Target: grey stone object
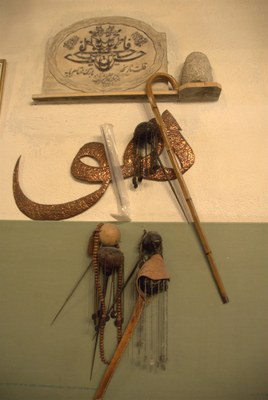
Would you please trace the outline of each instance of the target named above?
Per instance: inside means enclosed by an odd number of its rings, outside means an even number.
[[[186,59],[182,70],[181,79],[181,85],[188,83],[201,82],[211,82],[213,81],[211,65],[208,58],[204,53],[200,52],[193,52],[188,55]]]

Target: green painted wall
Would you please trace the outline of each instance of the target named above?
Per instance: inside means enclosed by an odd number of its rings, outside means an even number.
[[[164,244],[164,258],[171,276],[169,291],[169,363],[166,371],[153,372],[133,365],[130,345],[122,359],[106,394],[105,399],[202,400],[260,400],[268,398],[268,319],[267,315],[268,299],[268,224],[203,224],[230,300],[230,304],[222,304],[192,226],[182,223],[121,223],[120,227],[122,235],[121,248],[125,255],[126,276],[137,260],[137,246],[144,229],[158,231],[162,236]],[[50,327],[50,322],[70,290],[90,261],[86,254],[88,239],[97,224],[89,222],[66,222],[0,221],[0,306],[1,324],[0,347],[0,400],[92,399],[104,369],[97,358],[93,378],[89,380],[90,367],[93,348],[93,330],[91,326],[93,275],[88,273],[61,315],[54,325]],[[126,321],[134,304],[132,289],[126,292]],[[108,346],[110,351],[114,348],[112,331]]]

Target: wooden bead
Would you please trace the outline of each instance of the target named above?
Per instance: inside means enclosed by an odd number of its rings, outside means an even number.
[[[106,223],[101,227],[99,237],[101,243],[105,246],[115,246],[120,241],[121,235],[119,230],[116,225],[110,223]]]

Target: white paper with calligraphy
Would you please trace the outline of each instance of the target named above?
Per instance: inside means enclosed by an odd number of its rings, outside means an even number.
[[[85,20],[76,23],[59,32],[55,37],[49,40],[47,49],[43,87],[43,92],[90,92],[101,93],[140,90],[145,89],[145,84],[150,75],[158,71],[167,72],[167,62],[166,39],[165,34],[156,32],[153,28],[143,22],[128,17],[104,17]]]

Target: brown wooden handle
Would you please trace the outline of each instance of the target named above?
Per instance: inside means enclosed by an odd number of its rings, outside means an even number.
[[[103,376],[101,381],[94,395],[93,400],[102,400],[105,393],[113,375],[120,360],[133,334],[142,313],[145,304],[145,300],[140,296],[139,296],[136,303],[133,313],[127,326],[123,334],[122,338],[117,347],[110,363],[106,369]]]
[[[179,184],[192,218],[195,229],[210,267],[214,279],[223,303],[228,303],[229,301],[228,297],[221,279],[209,245],[201,224],[193,202],[181,171],[180,166],[170,144],[165,125],[163,121],[152,90],[152,84],[156,81],[164,79],[170,83],[174,89],[178,90],[179,86],[178,82],[171,75],[164,73],[156,73],[151,76],[147,82],[146,89],[147,96],[159,127],[166,150],[175,173]]]

